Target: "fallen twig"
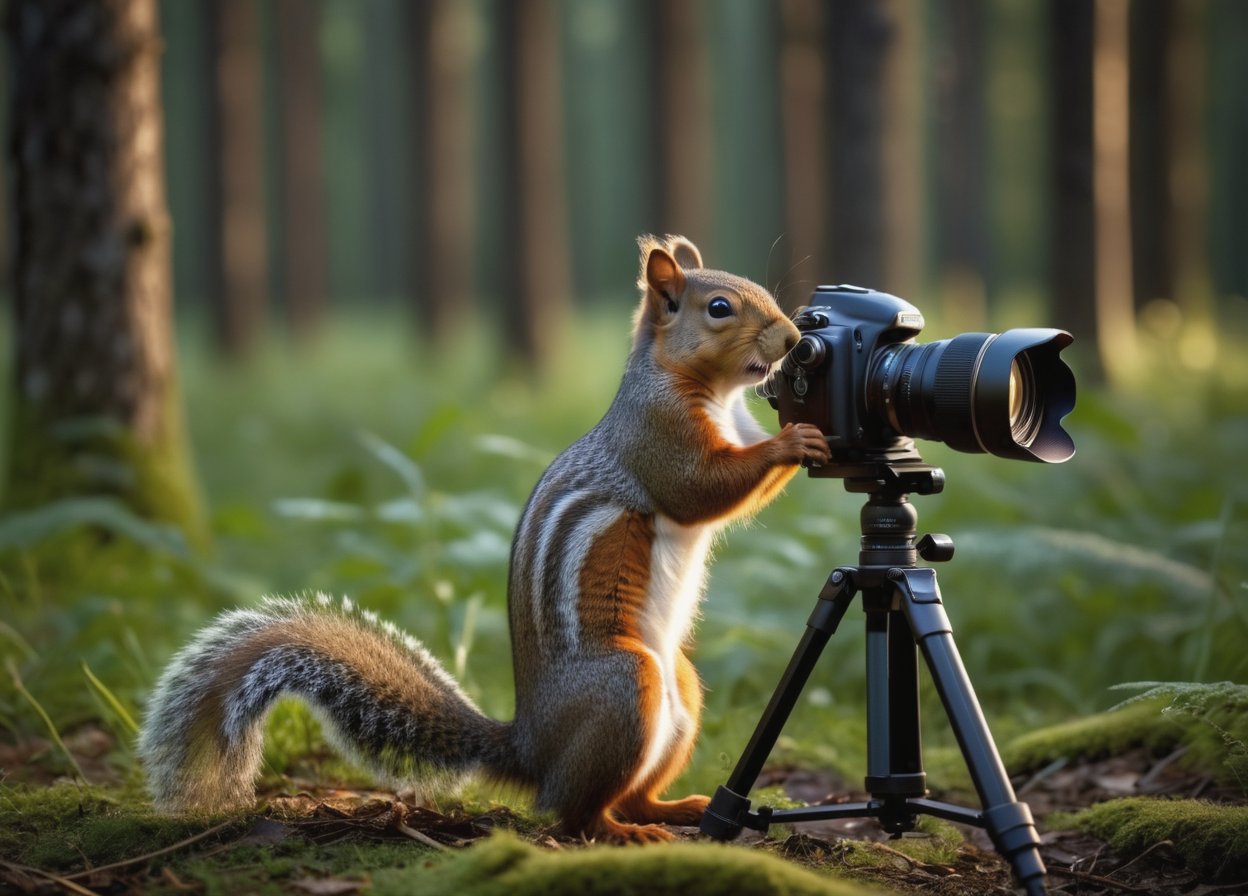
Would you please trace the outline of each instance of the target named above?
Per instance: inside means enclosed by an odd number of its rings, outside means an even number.
[[[407,825],[403,821],[395,819],[395,829],[406,836],[425,845],[441,850],[449,850],[449,847],[437,841],[425,834]]]
[[[200,841],[208,838],[236,824],[237,819],[232,819],[164,848],[107,865],[89,869],[66,876],[64,880],[71,881],[100,873],[126,867],[144,862],[163,855],[171,853]]]
[[[1076,870],[1062,866],[1050,865],[1047,873],[1061,875],[1084,881],[1096,883],[1129,892],[1147,893],[1152,891],[1150,887],[1139,887],[1112,879],[1101,875]]]
[[[70,892],[86,896],[97,896],[92,891],[74,882],[70,879],[38,868],[0,860],[0,866],[11,872],[24,875],[33,875],[61,887]]]

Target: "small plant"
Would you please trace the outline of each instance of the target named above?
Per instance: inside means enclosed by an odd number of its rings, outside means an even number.
[[[1177,721],[1184,731],[1183,740],[1191,748],[1193,762],[1208,770],[1225,784],[1237,786],[1242,793],[1248,796],[1248,686],[1225,681],[1212,683],[1172,682],[1138,682],[1119,685],[1120,689],[1142,690],[1140,694],[1120,704],[1125,707],[1141,702],[1170,700],[1161,710],[1162,715]]]

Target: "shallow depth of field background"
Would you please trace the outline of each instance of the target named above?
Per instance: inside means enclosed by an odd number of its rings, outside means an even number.
[[[907,297],[926,315],[925,339],[1026,325],[1070,328],[1080,400],[1067,422],[1079,452],[1067,465],[1044,467],[920,446],[948,475],[945,493],[917,499],[921,530],[952,534],[958,557],[940,569],[942,592],[967,666],[998,737],[1119,702],[1119,682],[1240,680],[1248,674],[1248,357],[1248,7],[1233,0],[820,2],[596,0],[521,2],[161,2],[163,118],[181,399],[211,539],[197,549],[160,521],[77,503],[7,509],[0,522],[0,735],[17,739],[46,732],[36,702],[62,732],[101,719],[128,756],[128,726],[169,654],[219,609],[305,589],[347,594],[420,636],[494,716],[512,711],[504,581],[512,526],[543,465],[596,421],[613,395],[628,346],[639,232],[687,234],[711,265],[759,280],[792,309],[820,282],[857,282]],[[828,571],[856,561],[859,500],[831,481],[801,478],[751,526],[729,531],[717,551],[694,656],[709,693],[704,738],[688,778],[704,790],[725,777],[786,662]],[[834,638],[779,751],[858,775],[864,674],[857,608]],[[933,693],[927,694],[933,738],[947,744]]]

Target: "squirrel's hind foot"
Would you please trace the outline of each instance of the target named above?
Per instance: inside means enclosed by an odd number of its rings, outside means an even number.
[[[667,801],[646,798],[634,800],[623,803],[617,807],[619,816],[626,821],[638,824],[663,824],[681,826],[695,826],[699,824],[709,803],[709,797],[702,795],[693,795],[679,800]]]
[[[582,832],[586,839],[601,843],[610,843],[619,845],[660,843],[673,841],[676,837],[673,833],[656,824],[639,825],[619,822],[604,814],[591,826]]]

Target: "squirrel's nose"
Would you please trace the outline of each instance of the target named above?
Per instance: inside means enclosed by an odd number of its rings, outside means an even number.
[[[786,333],[784,340],[785,350],[786,352],[791,351],[800,339],[800,334],[795,330],[789,333]]]

